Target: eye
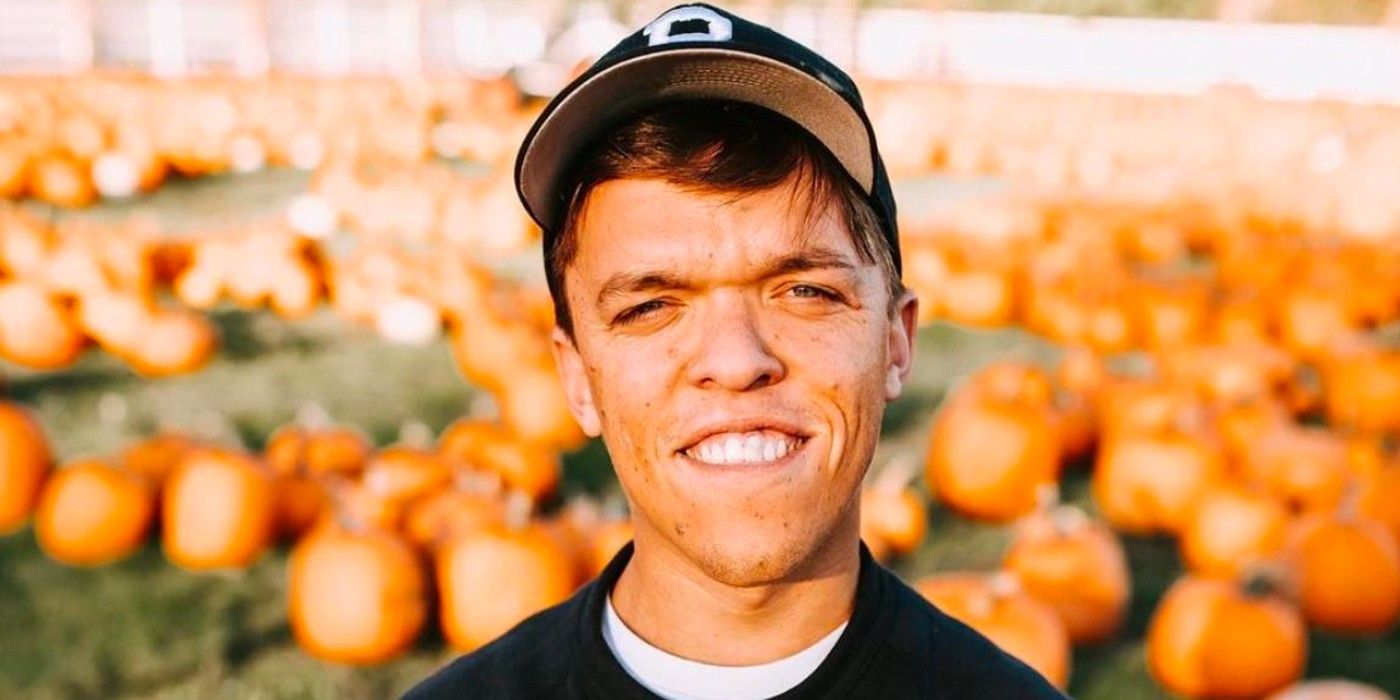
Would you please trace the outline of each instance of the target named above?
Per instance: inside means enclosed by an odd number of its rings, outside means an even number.
[[[660,310],[665,307],[665,301],[658,299],[652,299],[627,309],[618,314],[612,322],[616,325],[626,325],[642,319],[646,316]]]
[[[788,289],[788,293],[798,298],[819,300],[836,301],[840,301],[840,296],[834,292],[823,288],[808,284],[797,284]]]

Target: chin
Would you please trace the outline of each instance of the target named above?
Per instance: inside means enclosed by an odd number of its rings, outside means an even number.
[[[726,527],[694,543],[686,542],[679,543],[693,561],[714,581],[735,587],[747,587],[772,584],[790,580],[801,574],[804,567],[826,543],[824,538],[794,536],[794,531],[779,526],[775,528]],[[697,550],[689,545],[702,543],[702,547]]]

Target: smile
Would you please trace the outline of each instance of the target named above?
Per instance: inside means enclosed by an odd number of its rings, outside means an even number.
[[[770,430],[716,433],[683,450],[682,454],[701,463],[712,465],[763,464],[778,461],[800,447],[805,442],[805,438]]]

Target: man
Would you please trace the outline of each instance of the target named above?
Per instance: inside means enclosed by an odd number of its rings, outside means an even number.
[[[872,560],[859,541],[859,490],[876,445],[885,404],[899,395],[911,368],[917,304],[901,284],[893,198],[860,97],[848,76],[805,48],[765,28],[704,4],[677,6],[622,42],[553,100],[524,141],[517,164],[517,184],[525,206],[544,229],[547,276],[556,307],[555,353],[572,411],[588,435],[603,437],[631,507],[636,535],[601,576],[563,604],[528,619],[501,639],[452,663],[409,693],[409,698],[1061,698],[1033,671],[936,609]]]

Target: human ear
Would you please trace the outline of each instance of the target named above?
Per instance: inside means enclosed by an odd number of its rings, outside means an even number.
[[[601,420],[595,404],[593,394],[582,359],[573,340],[562,329],[555,327],[552,334],[552,350],[568,404],[571,412],[586,435],[597,438],[601,433]]]
[[[918,318],[918,299],[912,291],[905,291],[895,304],[895,312],[891,320],[888,338],[888,361],[886,381],[886,401],[892,401],[900,396],[911,372]]]

